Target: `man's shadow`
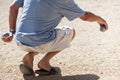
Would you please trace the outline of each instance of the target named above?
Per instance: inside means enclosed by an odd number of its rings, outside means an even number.
[[[77,75],[67,76],[63,76],[62,77],[60,68],[56,67],[57,71],[58,69],[58,74],[54,75],[46,76],[23,76],[24,78],[24,80],[98,80],[99,78],[99,76],[93,74],[89,74]]]

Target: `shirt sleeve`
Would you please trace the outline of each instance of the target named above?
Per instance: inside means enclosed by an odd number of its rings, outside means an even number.
[[[14,0],[13,3],[13,4],[17,4],[19,7],[23,7],[24,1],[25,0]]]
[[[59,9],[59,13],[60,13],[67,18],[67,19],[71,21],[71,20],[75,20],[74,19],[79,17],[85,14],[85,11],[83,10],[79,7],[78,6],[74,1],[75,0],[63,0],[65,1],[61,0],[57,0],[59,1],[59,4],[58,4],[60,11]]]

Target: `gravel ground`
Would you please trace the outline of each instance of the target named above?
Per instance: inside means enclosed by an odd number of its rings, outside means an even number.
[[[79,19],[69,22],[65,17],[59,25],[60,26],[70,26],[76,29],[76,36],[72,43],[70,48],[66,49],[60,53],[51,60],[51,64],[57,68],[59,72],[57,75],[51,76],[33,76],[29,77],[27,76],[23,76],[19,70],[19,65],[21,62],[22,58],[26,53],[18,48],[15,42],[13,41],[10,43],[5,43],[0,40],[0,80],[119,80],[120,78],[120,53],[119,55],[120,47],[120,28],[118,24],[120,19],[119,12],[120,14],[120,0],[75,0],[80,7],[88,11],[90,11],[94,13],[103,17],[107,21],[109,25],[109,29],[108,31],[103,33],[99,31],[99,26],[97,23],[93,23],[85,22]],[[4,32],[8,31],[8,22],[9,6],[12,0],[0,0],[0,19],[1,17],[0,24],[0,35]],[[35,57],[34,66],[35,64],[34,69],[37,69],[36,63],[45,55],[39,54],[39,55]]]

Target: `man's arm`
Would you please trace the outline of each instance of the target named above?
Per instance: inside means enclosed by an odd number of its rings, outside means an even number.
[[[85,21],[92,22],[96,22],[100,25],[104,25],[105,29],[108,30],[108,25],[104,19],[99,16],[96,15],[90,12],[85,12],[85,14],[79,18]]]
[[[16,27],[16,23],[18,14],[19,6],[15,4],[13,4],[10,6],[9,17],[9,29],[15,31]]]
[[[9,14],[9,25],[10,35],[8,37],[4,37],[4,35],[1,39],[5,42],[11,42],[13,38],[13,34],[15,33],[16,28],[16,24],[18,13],[20,7],[19,6],[15,4],[11,4]]]

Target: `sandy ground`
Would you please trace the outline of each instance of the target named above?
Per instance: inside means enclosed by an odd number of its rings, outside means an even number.
[[[19,65],[21,62],[22,58],[25,54],[25,52],[19,49],[16,45],[14,41],[10,43],[5,43],[0,40],[0,80],[119,80],[120,78],[120,53],[119,55],[120,47],[120,29],[119,24],[120,16],[120,0],[75,0],[81,8],[86,9],[84,10],[90,11],[103,17],[107,21],[109,25],[109,29],[108,31],[104,33],[99,31],[99,25],[96,23],[91,23],[82,21],[79,19],[73,20],[75,21],[69,22],[65,17],[60,24],[60,26],[67,25],[65,26],[70,26],[76,29],[77,34],[71,45],[71,47],[63,51],[52,59],[51,64],[57,68],[59,72],[57,75],[51,76],[47,76],[43,77],[39,76],[30,76],[32,77],[23,76],[19,70]],[[9,6],[12,0],[0,0],[0,35],[8,30],[8,12]],[[36,63],[45,55],[39,54],[39,55],[35,57],[34,66],[35,64],[34,69],[37,69]]]

